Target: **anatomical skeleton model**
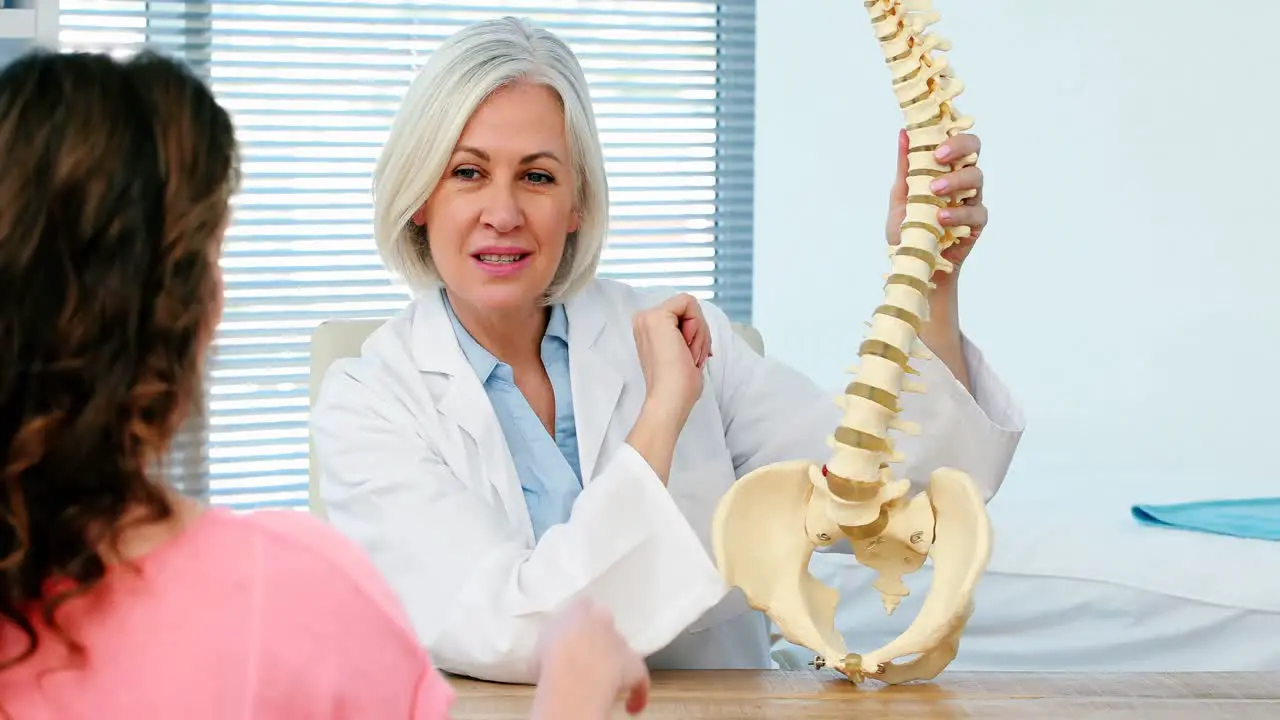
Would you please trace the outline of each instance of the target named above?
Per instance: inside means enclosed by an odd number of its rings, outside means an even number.
[[[969,228],[944,228],[937,222],[938,209],[963,202],[973,191],[950,197],[937,197],[928,187],[934,177],[977,160],[972,156],[950,166],[936,162],[932,151],[947,138],[970,129],[973,120],[959,116],[951,102],[963,89],[944,58],[934,53],[950,49],[947,41],[923,31],[938,19],[930,0],[864,0],[889,69],[909,137],[908,203],[899,245],[890,248],[891,262],[883,303],[876,308],[859,351],[860,364],[839,403],[845,413],[828,442],[833,452],[823,467],[806,460],[781,462],[755,470],[736,482],[718,506],[712,531],[716,561],[727,583],[741,588],[752,606],[768,615],[788,640],[818,653],[814,665],[832,667],[855,683],[869,677],[891,684],[935,677],[956,657],[960,637],[971,613],[974,587],[988,564],[992,531],[984,501],[967,473],[949,467],[933,470],[926,490],[908,498],[909,479],[895,479],[889,465],[904,459],[894,449],[889,429],[918,434],[922,429],[898,418],[901,392],[925,392],[923,385],[908,380],[910,358],[930,359],[917,334],[927,315],[932,273],[954,269],[940,252],[969,233]],[[839,594],[807,572],[814,550],[848,538],[859,562],[879,573],[874,585],[891,614],[908,591],[901,577],[920,568],[928,556],[933,558],[934,578],[919,615],[901,635],[882,647],[860,655],[849,652],[833,623]],[[918,657],[894,664],[910,654]]]

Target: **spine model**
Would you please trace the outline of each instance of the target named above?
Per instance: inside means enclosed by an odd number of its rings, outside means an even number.
[[[930,357],[918,337],[922,324],[929,319],[928,296],[934,271],[951,272],[953,266],[940,253],[969,232],[967,228],[944,229],[937,220],[938,211],[965,198],[942,198],[929,190],[932,180],[953,168],[935,160],[934,151],[946,139],[973,126],[972,120],[958,115],[951,101],[964,89],[961,82],[953,78],[946,60],[931,53],[950,48],[946,41],[922,32],[939,19],[928,0],[863,0],[890,72],[908,136],[908,201],[899,244],[890,249],[891,270],[886,279],[884,301],[875,309],[868,334],[858,351],[860,362],[840,402],[846,413],[829,444],[834,452],[820,473],[832,497],[829,512],[847,536],[855,539],[880,534],[889,520],[887,504],[903,496],[911,486],[908,480],[894,480],[889,464],[903,459],[894,450],[889,430],[919,433],[919,427],[898,419],[901,392],[925,392],[924,386],[905,377],[914,373],[908,359]]]
[[[970,232],[968,228],[942,228],[937,213],[967,196],[939,197],[928,188],[933,179],[977,158],[946,166],[935,161],[934,150],[951,136],[969,129],[973,121],[958,115],[951,102],[961,91],[945,60],[932,53],[948,49],[946,42],[923,31],[938,19],[928,0],[863,0],[893,81],[909,139],[907,205],[883,294],[859,350],[860,363],[839,402],[844,412],[828,442],[832,450],[824,466],[803,458],[772,463],[740,477],[719,502],[711,527],[716,562],[726,582],[741,589],[752,607],[766,613],[785,639],[815,652],[814,666],[831,668],[856,683],[871,677],[890,685],[935,677],[957,656],[961,636],[973,609],[975,588],[989,561],[992,533],[983,497],[964,468],[939,467],[930,471],[927,489],[908,498],[911,480],[894,478],[889,465],[904,458],[894,450],[889,431],[928,432],[901,418],[901,392],[923,392],[926,388],[908,379],[910,358],[930,359],[918,336],[930,310],[928,301],[933,273],[955,270],[940,253]],[[933,560],[933,580],[918,614],[904,632],[877,649],[852,653],[837,625],[839,594],[807,571],[815,550],[847,539],[859,563],[877,573],[873,586],[880,591],[886,612],[894,612],[908,592],[901,578]]]

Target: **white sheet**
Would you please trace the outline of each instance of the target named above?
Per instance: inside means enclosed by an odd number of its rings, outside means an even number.
[[[1152,498],[1141,492],[1118,487],[1105,491],[1044,493],[1012,492],[1006,497],[997,497],[990,509],[997,539],[990,566],[993,571],[1014,574],[1028,574],[1101,581],[1160,594],[1224,606],[1280,613],[1280,542],[1247,539],[1141,525],[1129,515],[1132,504],[1142,501],[1169,502],[1170,498]],[[1184,496],[1185,500],[1207,499],[1199,496]]]
[[[998,543],[976,597],[976,609],[951,670],[1038,671],[1212,671],[1280,670],[1280,543],[1140,526],[1128,516],[1128,503],[1077,496],[1022,502],[994,502],[991,509]],[[836,622],[854,653],[883,645],[902,632],[918,612],[932,576],[929,566],[905,579],[912,593],[893,616],[885,616],[869,572],[846,555],[817,555],[810,571],[843,595]],[[782,641],[775,649],[775,658],[783,667],[802,666],[813,658],[811,652]]]

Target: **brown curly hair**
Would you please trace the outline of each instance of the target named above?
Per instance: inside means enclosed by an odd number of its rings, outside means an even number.
[[[170,518],[174,510],[161,478],[153,476],[197,391],[205,351],[221,310],[220,243],[240,174],[233,122],[199,78],[178,62],[148,52],[121,61],[104,54],[35,51],[12,61],[0,76],[0,344],[0,633],[22,632],[25,651],[0,659],[0,671],[30,658],[38,647],[37,619],[78,651],[74,640],[59,630],[55,615],[60,605],[102,580],[127,518],[147,522]]]

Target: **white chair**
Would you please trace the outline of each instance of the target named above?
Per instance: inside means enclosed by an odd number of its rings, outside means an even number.
[[[354,357],[360,354],[362,345],[371,333],[386,321],[382,319],[335,319],[322,322],[313,332],[310,345],[311,354],[309,379],[310,403],[314,406],[321,382],[330,365],[339,358]],[[309,468],[309,504],[312,513],[323,518],[325,514],[317,481],[318,465],[313,442],[310,447]],[[758,353],[764,355],[764,344],[761,334],[749,324],[735,323],[732,328]]]

